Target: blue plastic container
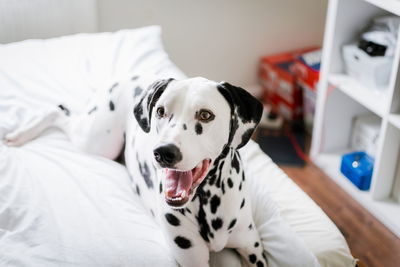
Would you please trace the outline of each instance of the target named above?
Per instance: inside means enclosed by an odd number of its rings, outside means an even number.
[[[340,171],[356,186],[361,190],[365,191],[369,190],[373,171],[374,160],[364,152],[351,152],[353,153],[346,154],[342,156],[342,159]]]

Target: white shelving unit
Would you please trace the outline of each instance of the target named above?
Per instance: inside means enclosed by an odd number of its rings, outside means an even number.
[[[400,55],[400,40],[398,40],[392,68],[390,82],[386,89],[378,89],[368,88],[355,79],[345,74],[343,58],[341,53],[343,45],[355,42],[366,27],[374,17],[382,15],[393,15],[400,16],[400,0],[329,0],[322,59],[322,64],[311,150],[311,156],[314,162],[323,170],[340,186],[398,236],[400,237],[400,107],[400,71],[399,67]],[[353,120],[358,114],[373,113],[380,117],[381,121],[380,132],[370,191],[361,191],[340,173],[341,155],[351,151],[350,144]]]

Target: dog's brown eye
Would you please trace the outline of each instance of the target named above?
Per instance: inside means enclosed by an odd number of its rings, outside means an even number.
[[[205,110],[200,110],[199,114],[198,115],[198,120],[202,121],[203,122],[208,122],[214,119],[215,116],[214,115],[211,111]]]
[[[165,115],[165,111],[164,107],[158,107],[156,113],[157,111],[157,115],[160,119],[161,118]]]

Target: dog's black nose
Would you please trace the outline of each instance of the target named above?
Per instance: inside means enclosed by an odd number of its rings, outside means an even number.
[[[156,148],[153,152],[156,161],[163,167],[172,167],[178,162],[182,159],[182,155],[179,149],[176,145],[172,144],[166,144],[168,145],[163,145]]]

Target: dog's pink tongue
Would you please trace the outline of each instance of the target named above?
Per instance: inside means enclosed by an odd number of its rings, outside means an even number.
[[[192,173],[191,171],[185,171],[185,172],[166,169],[166,185],[165,183],[166,189],[166,193],[167,197],[173,198],[174,197],[180,197],[185,190],[186,194],[186,197],[188,194],[193,182],[193,178]]]

